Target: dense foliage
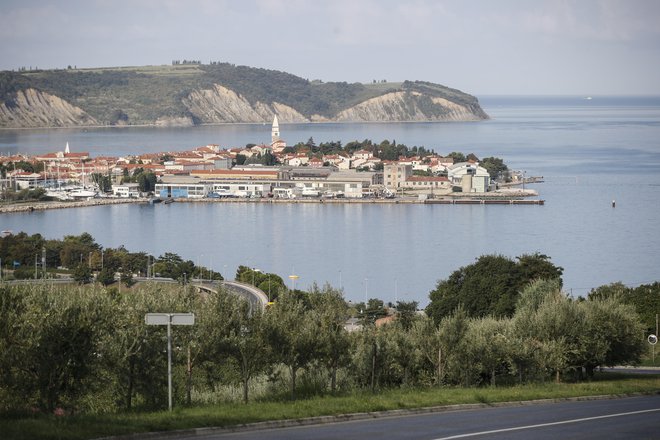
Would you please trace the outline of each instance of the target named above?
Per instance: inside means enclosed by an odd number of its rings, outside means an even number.
[[[6,411],[42,410],[50,413],[57,408],[73,412],[104,412],[135,408],[160,408],[167,404],[164,326],[146,326],[143,316],[151,311],[195,312],[195,325],[173,327],[174,396],[177,405],[239,400],[295,398],[312,394],[406,386],[470,385],[540,381],[548,378],[576,380],[599,365],[611,365],[638,361],[643,346],[639,338],[642,328],[634,308],[613,297],[576,301],[562,293],[557,279],[535,281],[521,292],[515,312],[510,318],[470,318],[462,307],[435,323],[403,306],[398,319],[387,325],[365,324],[361,330],[350,333],[343,329],[350,310],[338,290],[313,286],[310,292],[281,292],[278,301],[262,312],[240,298],[222,292],[202,296],[186,286],[147,283],[127,291],[97,287],[58,287],[48,284],[28,286],[0,287],[0,372],[0,409]]]
[[[656,332],[657,317],[660,312],[660,282],[656,282],[649,284],[643,284],[637,287],[628,287],[619,282],[601,286],[591,291],[588,296],[589,299],[599,299],[616,298],[626,303],[634,306],[647,332],[652,333]]]
[[[510,317],[513,313],[521,290],[530,282],[537,279],[560,279],[563,269],[554,265],[546,255],[537,253],[522,255],[515,260],[499,255],[486,255],[479,257],[475,263],[462,267],[451,274],[448,279],[440,281],[434,290],[430,292],[430,302],[426,309],[427,314],[437,322],[454,312],[460,305],[469,317],[482,317],[490,315],[498,317]]]
[[[579,380],[599,366],[637,363],[644,347],[643,336],[660,299],[660,283],[632,289],[616,284],[595,289],[587,299],[572,299],[561,291],[561,270],[543,254],[522,255],[514,261],[501,256],[484,255],[474,264],[459,269],[434,290],[428,316],[418,313],[416,302],[398,302],[393,309],[377,298],[349,307],[340,290],[313,285],[308,292],[288,289],[281,277],[240,265],[235,278],[270,293],[273,302],[262,311],[241,298],[223,291],[200,294],[185,283],[141,283],[129,289],[112,287],[116,271],[127,286],[133,285],[132,276],[141,272],[185,280],[191,277],[222,279],[218,273],[197,266],[170,252],[155,259],[144,253],[130,253],[124,248],[104,249],[87,233],[54,241],[23,233],[0,238],[0,256],[7,267],[18,263],[13,274],[23,270],[31,277],[35,255],[45,257],[48,268],[62,264],[72,269],[75,280],[85,284],[97,270],[96,284],[61,286],[47,282],[29,285],[0,284],[0,413],[62,410],[93,413],[166,406],[167,399],[164,327],[145,325],[144,316],[150,312],[194,312],[196,325],[174,328],[174,397],[177,405],[260,399],[291,399],[311,395],[393,387],[463,386],[525,383],[548,380]],[[350,316],[357,316],[361,327],[351,333],[344,328]]]

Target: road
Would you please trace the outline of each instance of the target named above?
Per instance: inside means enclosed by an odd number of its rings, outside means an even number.
[[[316,440],[331,439],[349,440],[354,439],[413,439],[436,440],[463,439],[532,439],[536,440],[565,439],[660,439],[660,395],[628,398],[547,403],[453,411],[332,423],[320,425],[238,432],[199,431],[194,434],[177,436],[167,438],[206,440],[251,439],[280,439],[295,440],[312,439]]]
[[[257,307],[263,310],[266,306],[268,302],[268,296],[261,290],[249,284],[233,281],[224,280],[219,282],[217,281],[190,279],[190,284],[198,288],[214,292],[221,286],[225,288],[227,292],[241,297],[249,301],[252,307]],[[70,284],[76,282],[70,277],[62,277],[60,278],[36,279],[15,280],[7,281],[7,284],[17,285],[20,284],[39,284],[43,283],[56,284]],[[177,284],[180,282],[171,278],[155,277],[133,277],[134,282],[152,282],[173,284]]]

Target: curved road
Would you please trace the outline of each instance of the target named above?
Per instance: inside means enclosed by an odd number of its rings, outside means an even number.
[[[237,295],[249,301],[252,307],[259,307],[263,310],[268,303],[268,297],[263,291],[249,284],[233,281],[212,281],[206,280],[192,279],[188,282],[196,288],[212,292],[217,292],[220,287],[224,288],[227,292]],[[73,278],[63,277],[64,278],[13,280],[5,282],[9,284],[33,284],[38,283],[67,284],[74,283]],[[177,284],[180,282],[171,278],[154,277],[156,278],[134,277],[135,282],[153,282],[162,283]]]
[[[569,439],[643,439],[660,438],[660,395],[614,399],[571,401],[556,403],[532,403],[467,410],[460,410],[332,423],[320,425],[232,432],[216,429],[199,430],[178,435],[168,434],[166,438],[219,440],[236,439],[285,439],[289,440],[354,439],[414,439],[437,440],[464,439],[523,439],[548,440],[560,438]]]
[[[227,292],[241,297],[245,299],[250,303],[252,308],[257,307],[264,309],[268,303],[268,297],[263,291],[249,284],[233,281],[224,280],[219,282],[217,281],[191,280],[190,284],[200,289],[215,292],[220,288],[224,288]]]

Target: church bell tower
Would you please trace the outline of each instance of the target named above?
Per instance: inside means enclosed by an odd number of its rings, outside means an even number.
[[[273,121],[272,125],[271,138],[271,142],[274,143],[280,140],[280,133],[278,120],[277,115],[275,115]]]

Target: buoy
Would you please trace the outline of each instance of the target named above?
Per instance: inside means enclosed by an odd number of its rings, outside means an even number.
[[[615,200],[613,200],[612,203],[612,208],[615,208],[616,204]]]

